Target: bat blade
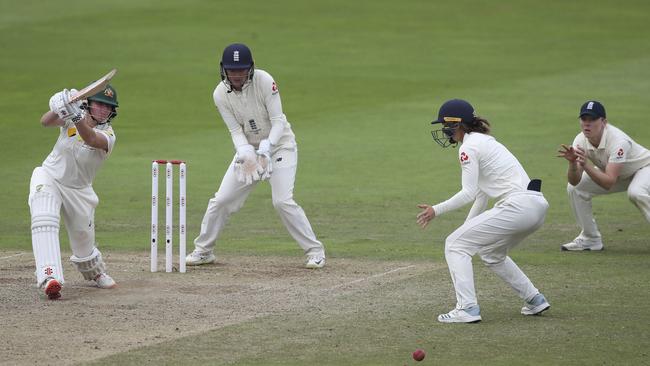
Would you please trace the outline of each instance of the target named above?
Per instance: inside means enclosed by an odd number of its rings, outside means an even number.
[[[102,77],[89,85],[80,90],[71,98],[70,102],[74,102],[83,99],[85,99],[99,92],[105,88],[113,77],[117,74],[117,69],[113,69]]]

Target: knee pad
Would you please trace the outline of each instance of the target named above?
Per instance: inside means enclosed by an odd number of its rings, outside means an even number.
[[[100,274],[105,272],[106,270],[105,264],[101,255],[101,252],[96,248],[94,248],[92,253],[88,257],[80,258],[73,255],[70,259],[72,263],[83,276],[87,280],[93,280]]]
[[[47,227],[55,229],[58,233],[60,217],[60,209],[61,201],[55,196],[48,192],[36,192],[33,196],[30,202],[31,218],[31,226],[32,230],[39,228],[45,228]]]

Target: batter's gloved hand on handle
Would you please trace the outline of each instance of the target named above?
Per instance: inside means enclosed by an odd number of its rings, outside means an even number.
[[[79,122],[85,117],[86,111],[82,107],[82,102],[78,101],[70,103],[70,101],[72,94],[76,94],[77,90],[75,89],[70,90],[65,89],[64,90],[55,94],[51,97],[49,102],[50,110],[58,115],[63,120],[67,122],[71,121],[75,124]]]
[[[258,150],[256,152],[258,156],[257,159],[259,167],[258,173],[260,174],[262,180],[266,180],[270,178],[272,171],[271,148],[271,142],[267,139],[263,139],[265,140],[260,141]]]

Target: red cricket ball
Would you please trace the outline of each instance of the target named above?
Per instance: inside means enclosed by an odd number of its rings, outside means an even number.
[[[416,349],[412,354],[413,359],[417,361],[422,361],[425,357],[425,352],[421,349]]]

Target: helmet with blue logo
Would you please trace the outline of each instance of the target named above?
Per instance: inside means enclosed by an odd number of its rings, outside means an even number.
[[[229,86],[230,83],[227,75],[226,70],[242,70],[249,69],[248,80],[252,80],[254,69],[254,63],[251,51],[245,44],[236,43],[228,46],[224,49],[220,65],[220,69],[221,79]]]

